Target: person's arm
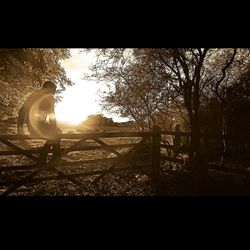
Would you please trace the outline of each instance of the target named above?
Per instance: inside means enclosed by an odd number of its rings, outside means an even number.
[[[57,124],[55,112],[55,106],[54,108],[55,104],[54,97],[51,95],[49,99],[49,108],[48,113],[49,117],[49,121],[52,127],[57,128]]]
[[[28,110],[32,103],[35,95],[33,94],[31,94],[26,100],[19,111],[17,122],[17,133],[23,135],[24,135],[24,127],[23,129],[24,125],[26,116],[27,116]]]

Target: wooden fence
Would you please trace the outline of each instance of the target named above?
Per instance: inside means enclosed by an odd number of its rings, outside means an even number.
[[[76,178],[92,175],[98,175],[91,184],[97,183],[100,179],[114,171],[120,171],[142,169],[146,169],[153,183],[157,183],[160,175],[160,164],[161,160],[181,161],[177,157],[180,151],[182,145],[181,141],[181,137],[190,137],[190,133],[181,131],[178,124],[173,131],[163,131],[156,125],[151,132],[99,132],[89,133],[61,134],[61,140],[69,143],[67,146],[61,147],[61,160],[54,162],[49,160],[46,164],[39,162],[39,156],[43,150],[43,147],[23,147],[21,143],[37,140],[43,144],[45,140],[38,138],[32,138],[28,136],[12,135],[0,135],[0,142],[9,148],[0,152],[0,186],[8,188],[0,195],[8,195],[14,192],[21,186],[28,183],[62,179],[65,179],[83,188],[83,184]],[[67,157],[73,152],[91,151],[92,150],[103,150],[112,153],[114,157],[107,157],[94,159],[67,161]],[[86,171],[78,173],[65,173],[60,167],[68,167],[72,169],[85,164],[105,162],[110,164],[105,169],[101,169],[90,171]],[[1,165],[1,157],[12,155],[22,155],[34,162],[30,164],[16,165]],[[4,174],[13,171],[31,171],[28,175],[22,178],[6,180]],[[130,138],[132,142],[116,144],[110,144],[104,140],[108,138]],[[49,171],[58,174],[55,176],[37,177],[43,171]],[[168,152],[164,156],[161,153],[163,147]],[[118,151],[125,148],[125,152]],[[169,137],[167,140],[165,136]]]

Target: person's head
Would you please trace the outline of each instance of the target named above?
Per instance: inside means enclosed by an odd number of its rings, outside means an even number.
[[[43,85],[43,89],[45,89],[50,92],[50,93],[55,94],[57,86],[52,82],[50,81],[45,81]]]

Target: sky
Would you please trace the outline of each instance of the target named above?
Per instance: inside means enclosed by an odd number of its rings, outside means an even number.
[[[62,102],[57,103],[55,109],[57,119],[66,122],[75,123],[79,123],[85,120],[87,116],[100,113],[103,113],[106,117],[111,118],[116,122],[120,122],[128,120],[108,113],[101,110],[100,102],[100,98],[97,92],[105,90],[105,86],[99,83],[92,81],[83,80],[83,74],[90,72],[88,68],[91,64],[95,62],[95,56],[93,52],[91,52],[88,54],[84,53],[80,53],[80,49],[70,49],[71,57],[61,62],[62,65],[65,69],[67,76],[73,81],[74,85],[65,88],[67,89],[61,94],[62,98]]]

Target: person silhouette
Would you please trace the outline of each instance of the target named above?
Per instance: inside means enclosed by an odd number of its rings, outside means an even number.
[[[61,130],[57,127],[57,123],[54,108],[55,103],[54,96],[55,95],[57,86],[53,82],[49,81],[45,81],[42,88],[32,93],[26,100],[23,104],[18,114],[17,125],[17,133],[24,136],[24,123],[26,123],[28,131],[32,137],[37,137],[41,138],[46,139],[42,153],[40,154],[39,161],[41,164],[46,162],[49,150],[52,149],[52,160],[60,159],[60,141],[61,143],[60,134]]]

